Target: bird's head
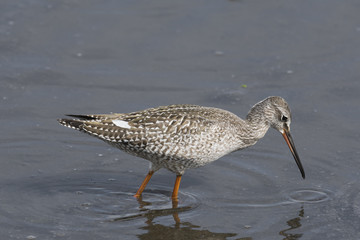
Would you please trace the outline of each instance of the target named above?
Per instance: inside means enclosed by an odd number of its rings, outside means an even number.
[[[291,116],[291,112],[289,107],[287,103],[283,98],[279,97],[269,97],[263,101],[264,113],[269,122],[270,126],[275,129],[279,131],[283,136],[294,158],[303,178],[305,178],[305,173],[293,141],[292,137],[290,133]]]

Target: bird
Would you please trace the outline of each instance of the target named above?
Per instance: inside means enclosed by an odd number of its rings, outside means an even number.
[[[289,148],[301,173],[301,177],[305,179],[305,172],[299,157],[292,137],[290,133],[291,113],[288,103],[281,97],[275,96],[270,96],[252,106],[244,120],[229,111],[217,108],[186,104],[162,106],[129,113],[96,114],[84,115],[65,115],[72,118],[57,119],[61,125],[75,129],[100,139],[125,152],[150,161],[149,171],[136,193],[133,197],[140,198],[147,184],[155,172],[162,168],[167,169],[177,175],[171,196],[172,200],[177,201],[181,179],[186,170],[203,166],[216,160],[232,152],[252,146],[265,135],[270,127],[280,132]]]

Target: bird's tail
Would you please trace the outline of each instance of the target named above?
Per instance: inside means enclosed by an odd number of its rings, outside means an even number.
[[[83,125],[86,120],[94,120],[94,117],[87,115],[66,115],[70,117],[79,118],[77,119],[58,119],[58,121],[61,125],[78,130],[83,130]]]
[[[82,126],[84,122],[80,120],[70,119],[58,119],[58,121],[61,125],[71,128],[78,130],[82,130]]]

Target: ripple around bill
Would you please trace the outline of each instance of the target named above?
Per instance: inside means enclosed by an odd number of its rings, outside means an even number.
[[[302,185],[303,181],[294,162],[292,168],[288,170],[285,167],[287,162],[293,161],[291,157],[267,148],[266,151],[261,151],[249,149],[249,150],[239,153],[237,157],[222,163],[218,168],[223,168],[219,172],[227,172],[226,177],[218,176],[225,182],[222,195],[227,197],[215,201],[223,202],[232,207],[265,207],[263,208],[297,203],[301,202],[306,203],[317,203],[329,200],[334,193],[327,190],[314,188],[304,189],[294,188],[294,185]],[[291,175],[299,174],[290,181],[284,176],[289,175],[286,171],[291,171]]]
[[[226,176],[218,176],[224,186],[222,196],[226,196],[214,202],[225,202],[228,206],[249,208],[247,207],[270,207],[282,205],[291,203],[282,193],[283,189],[282,188],[285,183],[283,179],[276,177],[283,174],[283,170],[277,167],[276,161],[284,157],[275,153],[267,153],[265,154],[257,150],[247,149],[249,150],[236,154],[234,158],[224,161],[216,167],[220,168],[219,172],[226,172]]]
[[[53,228],[53,226],[60,226],[65,229],[93,229],[97,227],[99,222],[123,221],[146,217],[154,218],[158,216],[166,216],[176,212],[190,211],[199,205],[197,198],[189,194],[181,192],[179,194],[180,201],[176,209],[172,209],[171,191],[164,187],[154,184],[144,191],[142,200],[138,200],[132,196],[137,191],[137,186],[129,180],[130,176],[123,176],[117,179],[112,179],[109,173],[92,173],[77,173],[67,177],[61,176],[26,179],[10,184],[2,184],[0,188],[1,192],[0,218],[0,222],[6,222],[14,224],[18,226],[29,226],[43,228]]]
[[[318,203],[326,201],[330,199],[331,192],[329,191],[320,190],[312,189],[300,189],[302,190],[298,190],[288,193],[287,192],[289,200],[295,202],[315,203]]]

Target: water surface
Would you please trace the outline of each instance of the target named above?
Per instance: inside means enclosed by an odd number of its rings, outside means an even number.
[[[300,239],[358,239],[360,219],[359,105],[360,7],[358,1],[206,1],[150,2],[128,1],[12,1],[0,2],[0,96],[1,124],[0,147],[1,157],[0,180],[0,234],[5,239]],[[96,139],[60,126],[56,120],[66,114],[128,112],[156,106],[178,103],[189,103],[224,108],[244,118],[251,106],[269,95],[280,95],[288,101],[293,113],[292,134],[306,173],[306,180],[302,179],[295,163],[281,135],[272,129],[255,146],[229,155],[205,167],[187,171],[183,177],[180,189],[178,207],[174,209],[170,198],[175,176],[163,169],[154,175],[140,200],[132,197],[149,169],[146,161],[123,153]]]

